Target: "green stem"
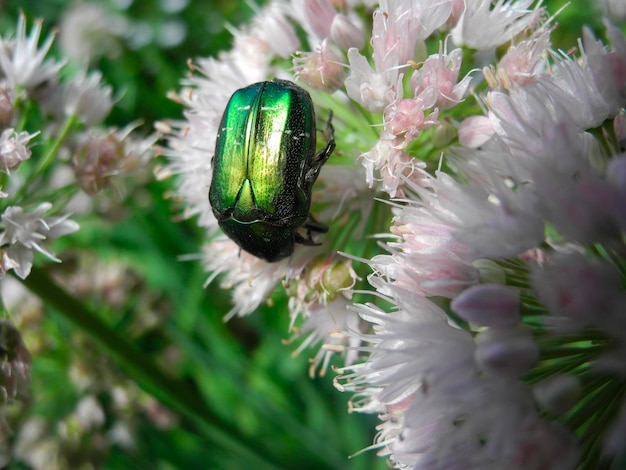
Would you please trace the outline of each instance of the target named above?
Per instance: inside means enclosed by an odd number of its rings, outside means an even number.
[[[371,124],[375,123],[373,114],[361,108],[357,113],[354,108],[358,104],[347,105],[334,96],[327,93],[319,93],[313,92],[314,96],[314,101],[323,108],[332,109],[334,114],[339,120],[344,122],[348,127],[352,128],[355,133],[360,136],[360,141],[366,141],[365,148],[368,149],[379,139],[379,131]],[[373,120],[370,124],[364,123],[363,117]]]
[[[71,115],[66,118],[62,129],[55,140],[51,145],[35,170],[29,174],[25,181],[12,199],[9,205],[14,205],[20,202],[26,192],[29,191],[31,183],[48,168],[55,158],[61,145],[72,129],[77,125],[78,121],[77,116]]]
[[[30,290],[42,299],[45,304],[53,308],[74,324],[84,330],[105,349],[112,354],[133,378],[149,393],[177,412],[190,423],[206,438],[247,462],[249,468],[276,470],[279,466],[267,461],[248,438],[241,435],[229,424],[223,421],[207,407],[202,397],[187,384],[166,375],[144,354],[112,329],[98,315],[76,299],[55,282],[42,270],[34,269],[26,280],[20,280]]]
[[[570,372],[576,375],[580,375],[587,370],[589,363],[589,357],[585,354],[580,354],[578,355],[551,361],[550,363],[541,363],[537,366],[528,374],[524,377],[524,381],[530,384],[534,384],[554,375],[560,375],[570,373]]]

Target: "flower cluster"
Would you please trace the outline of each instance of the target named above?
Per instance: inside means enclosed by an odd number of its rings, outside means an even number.
[[[126,170],[143,166],[143,160],[149,156],[154,139],[137,139],[130,135],[133,128],[104,130],[97,127],[111,111],[113,105],[112,88],[102,83],[102,75],[98,72],[79,71],[63,81],[64,62],[49,57],[54,36],[50,36],[39,46],[43,23],[37,20],[27,35],[25,15],[20,15],[15,34],[0,38],[0,186],[0,249],[2,256],[0,263],[0,277],[10,270],[23,279],[28,276],[34,263],[34,252],[41,253],[53,261],[59,261],[48,245],[50,241],[78,230],[78,224],[69,218],[69,214],[57,215],[67,207],[80,210],[85,207],[86,195],[93,196],[99,191],[113,184],[112,179]],[[45,118],[42,125],[40,116]]]
[[[10,270],[18,278],[26,280],[40,255],[59,264],[61,260],[53,250],[54,240],[77,231],[80,225],[71,218],[73,213],[87,211],[100,203],[94,196],[103,189],[114,185],[121,186],[119,174],[132,172],[139,167],[144,172],[145,160],[151,156],[154,137],[143,139],[131,135],[136,125],[123,129],[104,129],[99,126],[109,114],[114,104],[112,87],[103,84],[101,73],[80,69],[72,74],[64,61],[52,57],[53,34],[41,41],[43,23],[36,20],[28,32],[26,17],[20,13],[15,33],[0,37],[0,315],[5,318],[10,317],[15,324],[3,319],[0,324],[2,360],[0,415],[0,433],[3,437],[0,460],[5,464],[11,453],[8,435],[15,432],[11,408],[28,402],[30,379],[30,357],[18,327],[16,308],[10,301],[20,287],[8,274]]]
[[[626,40],[621,30],[606,22],[607,47],[585,28],[576,53],[564,54],[551,48],[551,35],[556,26],[541,2],[530,0],[440,0],[358,1],[303,0],[293,5],[276,0],[259,11],[251,25],[234,31],[234,47],[217,58],[198,60],[177,99],[187,107],[184,120],[161,124],[167,134],[169,163],[162,175],[178,174],[178,193],[209,238],[202,256],[211,281],[221,274],[222,285],[233,289],[234,307],[227,316],[248,314],[269,297],[281,280],[289,299],[293,339],[304,337],[300,347],[322,345],[313,364],[324,372],[333,353],[346,352],[336,387],[353,392],[352,409],[381,417],[375,445],[398,468],[593,468],[625,456],[626,424],[625,246],[626,142]],[[212,175],[212,158],[220,117],[231,94],[238,88],[273,77],[297,79],[309,89],[322,114],[332,108],[338,149],[323,169],[314,190],[312,213],[331,227],[318,246],[300,246],[289,259],[269,264],[246,253],[220,232],[207,197]]]
[[[46,312],[40,299],[28,291],[15,279],[7,277],[0,286],[0,292],[18,330],[7,322],[0,322],[0,337],[2,349],[0,384],[3,397],[23,400],[27,398],[30,375],[30,357],[20,337],[29,343],[33,357],[56,357],[47,367],[56,369],[53,373],[56,380],[44,390],[36,390],[39,398],[54,391],[71,398],[75,405],[71,408],[60,407],[50,416],[38,413],[4,416],[0,431],[4,443],[0,448],[0,461],[7,463],[14,460],[38,469],[61,469],[99,466],[114,449],[129,451],[138,447],[137,436],[144,417],[158,429],[170,429],[178,423],[178,417],[146,392],[130,377],[120,372],[115,363],[85,334],[74,334],[65,338],[62,346],[52,341],[46,320]],[[159,329],[166,317],[168,306],[156,292],[150,291],[137,273],[125,263],[98,260],[93,254],[72,252],[72,259],[55,270],[54,279],[80,299],[105,304],[111,309],[111,314],[120,317],[140,300],[127,334],[136,342]],[[159,362],[172,372],[179,354],[168,348],[159,353]]]

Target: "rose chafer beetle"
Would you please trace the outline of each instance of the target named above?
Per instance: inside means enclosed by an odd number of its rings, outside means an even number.
[[[316,153],[316,139],[315,116],[312,100],[308,92],[288,80],[275,80],[256,83],[235,91],[230,99],[220,122],[212,164],[213,174],[209,192],[209,199],[214,214],[223,232],[244,250],[269,262],[275,262],[292,255],[295,244],[316,245],[311,234],[327,232],[327,227],[314,219],[310,213],[312,187],[318,176],[321,168],[335,148],[332,125],[329,118],[326,131],[328,142],[322,150]]]

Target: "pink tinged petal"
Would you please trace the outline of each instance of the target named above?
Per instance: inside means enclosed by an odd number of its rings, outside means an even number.
[[[470,287],[464,291],[452,301],[451,306],[452,310],[463,318],[473,323],[484,326],[497,327],[513,326],[520,322],[520,302],[519,295],[516,289],[505,286],[493,284],[483,284]]]
[[[531,280],[533,287],[539,298],[547,307],[551,314],[564,321],[563,327],[568,330],[576,329],[588,326],[601,326],[603,322],[609,320],[610,313],[618,309],[623,296],[620,286],[619,275],[615,268],[607,263],[590,259],[578,253],[558,253],[542,267],[535,267],[531,273]],[[597,315],[597,312],[603,312],[602,316]]]
[[[554,415],[559,416],[565,413],[577,403],[581,395],[581,384],[577,377],[570,375],[556,375],[540,382],[533,387],[533,394],[536,400],[543,409]]]
[[[15,113],[15,109],[13,101],[7,92],[4,88],[0,88],[0,125],[4,128],[9,126],[13,118]]]
[[[418,43],[430,36],[432,32],[443,24],[449,16],[452,8],[449,0],[429,1],[395,1],[381,1],[381,8],[374,13],[374,22],[372,38],[372,43],[374,50],[374,58],[378,71],[385,70],[394,66],[403,65],[414,57]]]
[[[564,55],[552,54],[554,64],[552,68],[552,75],[538,83],[546,86],[553,102],[557,102],[569,111],[569,120],[573,120],[580,129],[600,126],[609,117],[616,116],[624,102],[624,97],[619,88],[624,84],[616,84],[611,73],[606,73],[610,68],[606,51],[601,42],[588,38],[585,42],[586,51],[576,60]]]
[[[465,11],[456,25],[451,32],[453,42],[458,46],[464,45],[480,50],[489,50],[509,41],[526,29],[531,29],[539,20],[543,12],[539,1],[534,9],[529,8],[535,0],[499,0],[495,2],[488,0],[474,0],[470,2],[465,2],[466,6]]]
[[[582,58],[586,60],[596,83],[596,86],[608,103],[612,103],[618,107],[623,106],[626,99],[626,41],[622,32],[609,24],[607,26],[607,35],[611,40],[614,50],[608,51],[600,40],[596,40],[590,29],[586,27],[583,30],[583,34],[584,54]]]
[[[613,127],[618,142],[621,148],[626,148],[626,114],[622,110],[614,119]]]
[[[487,116],[472,116],[464,119],[459,128],[459,139],[461,144],[466,147],[472,148],[476,148],[480,147],[486,143],[495,135],[495,131],[491,121]]]
[[[460,49],[453,50],[450,54],[446,54],[441,45],[440,52],[429,57],[424,63],[420,69],[415,72],[411,79],[411,85],[416,96],[426,90],[430,89],[435,93],[436,101],[433,105],[437,105],[439,108],[446,109],[450,108],[462,101],[471,81],[471,77],[469,74],[459,83],[457,83],[462,60],[462,53]]]
[[[341,14],[338,14],[333,18],[330,30],[330,38],[342,49],[347,50],[353,47],[359,49],[363,48],[365,44],[364,32],[356,26],[345,16]]]
[[[308,85],[316,89],[329,92],[333,92],[341,87],[345,78],[345,70],[342,64],[343,58],[337,50],[325,38],[320,47],[313,52],[301,53],[293,58],[294,69],[296,76],[302,80]]]
[[[465,9],[465,4],[466,0],[451,0],[451,10],[450,14],[442,28],[445,30],[449,30],[453,28],[457,23],[462,16]]]
[[[263,15],[258,18],[262,28],[261,33],[263,38],[270,46],[273,52],[284,59],[288,58],[300,47],[300,42],[296,33],[293,27],[280,8],[271,8],[271,6]]]
[[[400,101],[392,108],[388,108],[385,112],[385,117],[386,129],[394,135],[398,135],[406,133],[412,128],[418,129],[424,122],[424,112],[420,102],[412,99],[405,99]]]
[[[530,332],[521,326],[517,328],[489,328],[479,333],[475,338],[476,345],[475,356],[475,361],[482,370],[491,375],[513,378],[519,378],[531,369],[537,362],[539,358],[539,349]]]
[[[355,101],[361,104],[369,110],[373,112],[381,112],[390,101],[391,97],[390,93],[392,88],[384,78],[383,76],[373,71],[366,58],[360,54],[356,48],[351,48],[348,52],[348,58],[350,66],[350,73],[345,83],[348,96]]]
[[[307,21],[314,33],[320,38],[327,38],[331,36],[331,26],[337,13],[334,7],[328,0],[304,0],[304,14]]]
[[[530,38],[510,47],[497,66],[497,83],[492,84],[507,89],[511,88],[515,84],[523,86],[531,82],[541,73],[546,69],[544,54],[550,47],[550,35],[553,28],[549,27],[542,27],[533,34]]]
[[[618,239],[621,235],[621,229],[626,222],[626,208],[622,201],[618,190],[606,184],[606,181],[590,176],[583,176],[576,182],[569,176],[558,175],[553,172],[546,172],[536,176],[538,192],[542,197],[541,209],[545,218],[552,223],[563,237],[585,243]]]
[[[392,47],[388,45],[388,41],[390,41],[387,30],[387,26],[388,16],[381,10],[376,10],[373,15],[373,27],[371,43],[373,48],[373,57],[376,68],[377,71],[382,72],[392,67],[396,67],[401,63],[397,55],[397,51],[394,51]]]
[[[397,98],[385,110],[384,114],[385,130],[393,136],[393,147],[400,149],[404,148],[415,139],[421,130],[428,128],[438,123],[438,109],[430,109],[436,102],[437,94],[435,90],[431,89],[424,90],[419,96],[411,99],[402,99],[402,74],[399,78],[396,92]]]
[[[518,430],[514,437],[516,444],[513,469],[540,470],[546,469],[555,470],[566,470],[575,468],[578,460],[578,442],[575,436],[561,423],[541,421],[528,423]]]

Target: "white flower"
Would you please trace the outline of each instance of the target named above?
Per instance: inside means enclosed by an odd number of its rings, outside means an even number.
[[[334,18],[337,14],[337,12],[329,0],[308,0],[303,2],[302,3],[302,13],[307,25],[311,28],[312,32],[318,36],[318,38],[323,39],[330,37],[331,26]]]
[[[34,251],[40,252],[53,261],[60,262],[49,249],[45,246],[44,241],[56,238],[76,231],[79,227],[77,223],[68,219],[69,215],[63,216],[52,216],[44,217],[44,214],[52,208],[52,204],[46,202],[41,204],[31,212],[25,212],[23,208],[16,206],[7,207],[1,217],[4,229],[0,234],[0,245],[4,252],[4,257],[10,262],[17,275],[23,279],[27,277],[30,272],[33,263]]]
[[[288,18],[289,14],[293,14],[291,5],[286,2],[273,2],[259,12],[253,22],[253,29],[255,29],[260,39],[266,42],[277,56],[284,58],[288,58],[299,48],[300,44],[298,37]]]
[[[319,369],[319,376],[324,376],[330,364],[330,361],[334,354],[349,351],[344,361],[349,365],[357,359],[357,347],[360,343],[360,339],[348,335],[347,331],[355,331],[359,329],[360,321],[358,314],[350,308],[350,302],[342,296],[331,302],[325,303],[312,303],[306,307],[303,324],[296,328],[292,327],[293,335],[290,339],[290,343],[304,337],[298,348],[294,350],[293,355],[298,355],[307,348],[321,346],[310,362],[309,376],[314,377]],[[294,307],[290,306],[290,310],[295,311]]]
[[[85,64],[103,55],[114,57],[120,52],[119,39],[128,31],[129,25],[125,18],[120,15],[115,15],[106,10],[100,3],[75,3],[64,11],[60,26],[59,41],[60,47],[67,56],[81,63]]]
[[[495,284],[480,284],[482,285],[473,286],[465,290],[452,301],[451,305],[451,309],[456,313],[467,320],[484,326],[507,327],[519,323],[520,319],[520,301],[518,292],[514,289],[509,287]]]
[[[392,141],[385,139],[380,139],[369,151],[364,153],[360,156],[362,164],[366,171],[366,181],[370,188],[375,187],[386,192],[392,197],[401,197],[403,193],[402,188],[406,181],[419,179],[422,174],[419,170],[423,168],[425,164],[408,155],[400,149],[393,147]],[[400,174],[407,180],[399,178]]]
[[[357,313],[349,307],[351,292],[358,278],[349,260],[336,260],[322,257],[311,262],[297,279],[286,282],[287,290],[290,294],[289,307],[291,318],[290,330],[294,333],[290,341],[305,337],[293,354],[298,354],[308,347],[324,342],[315,357],[311,362],[310,375],[314,376],[318,367],[321,375],[325,374],[333,354],[338,352],[342,353],[346,351],[346,346],[351,346],[345,360],[348,365],[356,359],[357,353],[355,347],[360,341],[346,332],[358,330],[360,321]],[[301,318],[302,324],[298,324]]]
[[[505,89],[509,89],[517,85],[523,86],[536,80],[540,75],[544,74],[547,64],[544,55],[550,46],[550,36],[553,28],[546,26],[532,33],[531,37],[511,46],[497,64],[497,69],[486,67],[483,69],[483,73],[491,88],[498,86]]]
[[[332,2],[325,0],[304,0],[291,9],[281,0],[260,11],[252,27],[235,33],[235,48],[217,58],[201,61],[178,98],[187,108],[184,121],[169,123],[168,172],[179,175],[177,191],[210,239],[202,256],[210,281],[219,275],[224,287],[232,288],[234,306],[227,316],[247,314],[265,301],[281,280],[289,298],[292,339],[301,341],[295,352],[323,343],[314,357],[312,371],[325,371],[333,354],[346,354],[337,387],[353,392],[352,410],[380,415],[375,446],[399,469],[538,468],[569,469],[577,464],[576,446],[594,447],[599,440],[593,429],[609,429],[609,416],[618,416],[618,404],[610,395],[626,372],[626,334],[623,327],[623,270],[608,267],[623,265],[623,234],[626,227],[626,156],[619,154],[626,143],[624,117],[626,38],[609,24],[610,50],[585,31],[584,50],[576,60],[549,52],[552,26],[538,0],[423,1],[413,0],[384,1],[373,11],[370,56],[353,45],[364,22],[357,19],[363,2]],[[305,81],[317,89],[312,93],[315,105],[333,109],[337,148],[312,191],[313,214],[330,225],[319,246],[299,246],[291,258],[270,264],[249,255],[220,232],[207,198],[218,122],[232,92],[255,81],[291,76],[278,66],[297,42],[303,49],[308,38],[310,50],[326,39],[318,53],[302,53],[294,65]],[[572,409],[585,411],[591,400],[606,407],[605,422],[572,425],[584,415],[564,415],[570,429],[553,422],[554,395],[564,396],[563,388],[533,385],[563,372],[562,365],[586,386]],[[338,252],[373,269],[367,280],[377,302],[350,305],[351,294],[365,295],[357,265],[354,277],[325,277]],[[465,95],[485,88],[480,84],[471,90],[470,75],[460,78],[460,70],[482,70],[490,89],[473,104]],[[426,39],[455,24],[449,41],[462,48],[448,52],[438,37],[434,56]],[[623,412],[607,438],[609,452],[623,435]],[[285,17],[300,24],[300,45]],[[332,32],[339,15],[345,15],[341,36]],[[496,49],[501,61],[486,65],[475,61],[495,57]],[[344,85],[341,71],[331,66],[348,63]],[[459,120],[458,140],[467,147],[452,149]],[[379,205],[376,199],[389,196],[395,199]]]
[[[621,0],[596,0],[602,7],[610,18],[617,22],[626,20],[626,3]]]
[[[106,418],[104,410],[94,395],[86,395],[78,403],[74,412],[78,425],[83,432],[99,428],[103,426]]]
[[[225,288],[233,288],[232,298],[234,306],[223,318],[227,320],[236,315],[245,315],[255,310],[272,293],[279,282],[288,272],[287,261],[283,261],[276,263],[268,263],[247,253],[225,236],[220,235],[204,246],[203,260],[206,271],[212,273],[206,283],[208,284],[218,275],[222,274],[221,285]]]
[[[10,170],[17,168],[21,162],[30,158],[31,154],[30,148],[28,148],[28,142],[38,134],[29,134],[26,130],[18,133],[13,127],[2,131],[0,138],[0,169],[10,174]]]
[[[437,100],[435,104],[439,109],[447,109],[456,105],[465,98],[470,83],[471,77],[468,73],[460,82],[458,78],[462,60],[462,53],[461,49],[455,49],[448,54],[441,46],[440,52],[429,57],[411,78],[411,85],[416,96],[428,89],[432,89],[437,91]]]
[[[59,71],[63,64],[52,60],[44,60],[54,40],[54,36],[50,35],[39,49],[38,44],[42,26],[42,21],[36,21],[30,35],[26,38],[26,17],[21,13],[19,16],[15,40],[0,37],[0,67],[3,75],[12,87],[23,87],[31,89],[44,82],[56,79]]]
[[[374,51],[373,55],[376,67],[379,72],[407,64],[409,60],[415,60],[416,50],[419,50],[418,44],[424,41],[434,31],[445,23],[452,11],[451,1],[447,0],[383,0],[373,16],[372,44]]]
[[[393,89],[397,82],[398,73],[396,69],[380,72],[373,70],[365,57],[360,54],[356,48],[350,48],[348,52],[348,57],[350,68],[350,73],[345,82],[346,90],[349,97],[362,105],[371,111],[378,112],[382,111],[391,101],[393,97]]]
[[[80,71],[72,77],[67,85],[65,103],[65,114],[72,116],[76,116],[88,126],[92,126],[100,123],[108,115],[112,108],[113,104],[111,87],[102,83],[102,74],[99,72],[93,72],[88,75],[85,71]]]
[[[453,43],[457,46],[465,45],[478,50],[487,50],[492,49],[512,40],[525,30],[533,29],[540,20],[544,10],[540,6],[542,1],[528,0],[498,0],[494,3],[490,0],[474,0],[465,2],[465,10],[458,22],[451,32]],[[536,2],[534,9],[529,8]]]
[[[321,44],[314,52],[306,53],[301,53],[293,59],[294,69],[296,76],[310,86],[316,89],[323,90],[331,92],[341,87],[345,77],[345,72],[342,63],[343,58],[333,45],[329,44],[328,40],[324,40]]]

